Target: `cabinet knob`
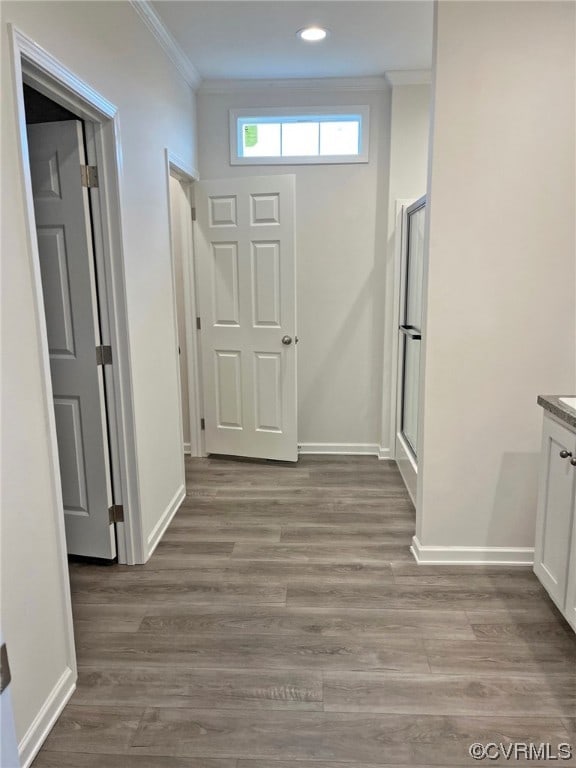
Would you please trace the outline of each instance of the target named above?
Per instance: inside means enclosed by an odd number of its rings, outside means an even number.
[[[562,449],[559,454],[560,457],[564,459],[567,458],[572,457],[572,453],[564,449]]]
[[[570,464],[575,467],[576,467],[576,457],[572,457],[570,460]]]

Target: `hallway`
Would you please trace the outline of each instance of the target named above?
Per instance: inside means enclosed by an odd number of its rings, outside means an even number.
[[[149,563],[139,567],[70,565],[79,673],[78,688],[33,765],[37,768],[340,768],[380,766],[462,766],[479,764],[467,756],[471,742],[576,742],[576,640],[529,569],[417,566],[408,549],[414,529],[414,511],[395,464],[368,457],[303,456],[296,466],[221,459],[186,459],[188,496]]]

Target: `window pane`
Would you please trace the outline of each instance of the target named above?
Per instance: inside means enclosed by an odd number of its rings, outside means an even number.
[[[303,122],[301,123],[286,123],[282,124],[282,156],[317,156],[319,147],[319,122]]]
[[[357,155],[359,152],[359,123],[356,119],[355,121],[322,122],[320,125],[320,154],[324,156],[337,155]]]
[[[280,136],[280,123],[252,123],[242,125],[242,157],[269,157],[280,156],[281,151]]]

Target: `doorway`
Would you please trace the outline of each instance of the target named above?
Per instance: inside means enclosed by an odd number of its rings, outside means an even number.
[[[423,197],[403,209],[400,275],[400,307],[398,329],[398,388],[396,454],[397,463],[412,499],[416,503],[420,421],[421,344],[423,316],[422,310],[425,250],[424,246],[426,207],[426,198]]]
[[[170,234],[177,334],[178,341],[183,454],[198,457],[204,456],[202,432],[201,382],[198,361],[198,339],[199,323],[195,285],[193,220],[195,213],[193,201],[195,175],[189,170],[185,170],[181,162],[167,151],[166,155],[169,209],[170,213]]]
[[[111,465],[106,385],[103,373],[104,364],[111,361],[111,348],[102,344],[101,306],[105,286],[99,278],[95,256],[93,217],[88,190],[97,183],[93,168],[86,163],[86,145],[84,121],[29,86],[24,85],[29,161],[51,377],[67,547],[68,554],[114,560],[117,553],[114,519],[113,478]]]
[[[60,510],[61,519],[56,521],[61,544],[65,546],[63,508],[77,523],[98,522],[100,537],[96,549],[88,547],[82,554],[110,559],[116,556],[121,563],[132,564],[145,561],[145,545],[142,534],[136,464],[134,421],[130,375],[118,180],[119,158],[115,107],[16,29],[12,31],[14,50],[14,78],[18,85],[17,104],[20,139],[20,159],[24,188],[28,235],[36,310],[35,317],[41,341],[40,350],[45,401],[48,415],[49,451],[56,509]],[[45,200],[59,198],[58,187],[68,172],[68,150],[56,149],[56,156],[44,158],[36,170],[31,170],[30,157],[33,152],[28,136],[25,90],[31,89],[52,104],[43,104],[44,113],[33,112],[34,132],[41,119],[57,133],[56,125],[69,123],[69,133],[74,136],[78,159],[84,152],[85,169],[77,173],[92,173],[97,168],[98,186],[72,196],[83,200],[83,215],[89,214],[91,227],[85,231],[86,249],[92,250],[93,262],[84,263],[84,274],[87,269],[100,313],[80,312],[79,318],[91,318],[95,344],[92,350],[95,373],[91,386],[98,391],[99,411],[83,418],[78,394],[68,388],[59,402],[54,403],[52,358],[76,358],[69,263],[79,261],[70,254],[78,252],[59,223],[41,222],[44,254],[51,253],[51,269],[43,265],[38,240],[34,193],[45,184]],[[103,494],[103,509],[93,515],[87,514],[88,486],[93,467],[91,460],[86,462],[78,441],[91,442],[92,426],[99,423],[102,437],[107,431],[108,441],[101,440],[100,459],[105,468],[106,488]],[[49,329],[44,308],[48,297],[60,299],[54,303],[59,310],[58,322]],[[113,365],[105,365],[98,376],[97,347],[102,347],[105,363],[112,357]],[[59,433],[68,433],[65,457],[59,449]],[[65,477],[61,471],[61,459],[76,470]],[[62,348],[54,349],[56,330],[64,344]],[[45,293],[44,284],[51,281],[50,289]],[[74,502],[65,505],[64,496]],[[75,543],[71,551],[80,552]]]

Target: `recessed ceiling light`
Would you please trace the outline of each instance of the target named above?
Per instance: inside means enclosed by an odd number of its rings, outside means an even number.
[[[327,34],[326,30],[320,27],[312,26],[299,30],[297,34],[301,39],[310,42],[317,42],[322,40],[326,38]]]

